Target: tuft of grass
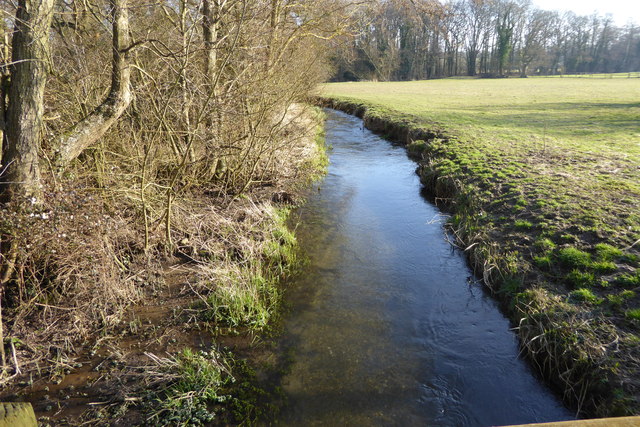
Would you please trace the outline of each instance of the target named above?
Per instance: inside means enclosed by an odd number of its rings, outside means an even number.
[[[625,290],[617,294],[611,294],[607,295],[607,299],[610,304],[615,307],[619,307],[620,306],[630,299],[635,298],[636,294],[634,291],[629,290]]]
[[[499,292],[500,294],[514,296],[520,292],[521,292],[523,284],[522,278],[515,277],[511,277],[505,279],[501,285]]]
[[[517,230],[521,230],[525,231],[530,229],[533,228],[533,224],[529,221],[525,220],[516,220],[514,224],[514,226]]]
[[[595,271],[599,273],[604,274],[613,272],[617,270],[617,268],[616,264],[610,261],[601,261],[597,262],[593,262],[590,267]]]
[[[593,273],[589,272],[583,272],[577,269],[573,269],[565,278],[566,282],[571,285],[571,288],[584,288],[592,286],[595,282],[595,277]]]
[[[290,266],[296,263],[297,257],[297,241],[293,232],[287,226],[286,221],[290,213],[290,209],[285,208],[275,209],[273,228],[270,231],[270,237],[266,242],[263,249],[263,253],[269,265],[280,267],[285,269]]]
[[[212,422],[216,416],[214,412],[209,409],[213,404],[224,402],[228,397],[221,393],[222,387],[229,381],[233,380],[219,354],[215,351],[207,352],[195,352],[187,348],[173,358],[161,359],[156,357],[154,360],[163,372],[166,385],[150,397],[151,413],[147,421],[155,425],[165,426],[172,425],[200,425]]]
[[[631,320],[640,321],[640,309],[630,309],[632,310],[628,310],[625,312],[625,316],[626,318]]]
[[[261,271],[262,267],[259,262],[255,262],[249,267],[243,267],[228,276],[224,282],[218,282],[206,301],[208,308],[205,315],[207,319],[222,323],[233,327],[246,326],[256,330],[260,330],[266,327],[277,307],[280,299],[280,292],[277,286],[277,281],[271,280],[264,277]]]
[[[542,269],[546,269],[547,270],[551,268],[552,264],[552,260],[550,256],[548,255],[544,255],[542,256],[536,256],[534,257],[534,261],[535,265]]]
[[[591,264],[591,258],[590,254],[572,247],[563,248],[558,251],[557,256],[560,263],[565,266],[571,268],[588,268]]]
[[[640,287],[640,271],[636,271],[635,275],[626,273],[621,275],[617,278],[615,282],[619,285],[623,287],[632,288]]]
[[[597,297],[590,289],[581,288],[571,292],[568,297],[569,302],[578,302],[592,304],[596,305],[601,303],[603,300]]]
[[[598,259],[603,262],[616,260],[622,256],[623,252],[619,249],[612,246],[608,244],[601,243],[596,245],[595,246],[596,254]]]
[[[417,140],[411,142],[407,145],[407,149],[408,153],[411,157],[418,158],[422,158],[422,154],[427,150],[427,142],[423,140]]]
[[[254,233],[261,236],[241,257],[245,261],[241,263],[231,262],[204,273],[212,289],[205,302],[206,308],[204,316],[206,320],[212,320],[233,327],[245,326],[255,330],[263,330],[277,311],[281,301],[282,291],[279,285],[282,278],[288,274],[298,265],[297,242],[294,235],[288,228],[285,222],[291,210],[284,208],[278,209],[271,207],[264,213],[268,219],[255,226]],[[234,251],[229,257],[237,256]]]
[[[535,246],[541,250],[545,252],[551,251],[555,249],[556,245],[553,241],[548,238],[540,238],[535,242]]]
[[[620,257],[620,261],[627,264],[638,267],[640,266],[640,256],[633,254],[624,254]]]

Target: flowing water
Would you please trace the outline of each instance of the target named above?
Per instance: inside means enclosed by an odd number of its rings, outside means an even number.
[[[283,379],[283,389],[290,402],[279,422],[284,425],[414,425],[481,426],[566,420],[573,416],[535,375],[525,361],[518,357],[518,345],[509,323],[469,270],[461,253],[446,242],[440,211],[422,196],[415,163],[409,160],[403,148],[394,146],[364,128],[361,120],[339,112],[328,111],[327,144],[332,147],[328,175],[299,212],[298,238],[311,263],[295,280],[288,295],[292,309],[285,323],[285,344],[293,353],[291,372]]]

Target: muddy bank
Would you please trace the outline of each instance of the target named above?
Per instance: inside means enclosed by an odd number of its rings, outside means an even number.
[[[410,154],[419,162],[418,172],[424,185],[437,203],[451,213],[449,228],[457,243],[465,252],[473,268],[498,300],[517,331],[523,351],[535,367],[564,397],[565,401],[583,416],[615,416],[638,413],[637,362],[638,348],[635,324],[611,315],[603,305],[581,299],[583,290],[573,291],[565,276],[575,270],[565,255],[579,252],[563,242],[540,237],[540,231],[523,222],[515,225],[507,210],[513,207],[482,203],[477,195],[483,193],[491,194],[490,198],[499,199],[509,182],[490,182],[461,161],[448,146],[464,146],[464,142],[452,135],[440,124],[419,123],[411,117],[403,117],[382,108],[348,100],[318,99],[319,105],[340,110],[362,118],[366,127],[399,144],[407,146]],[[629,248],[616,262],[622,270],[633,270],[637,259],[636,249]],[[539,267],[540,241],[553,247],[547,250],[550,259],[561,265],[543,268]],[[482,223],[486,217],[495,218],[490,230],[483,230]],[[592,247],[598,242],[585,242],[582,246],[578,236],[576,247]],[[520,214],[528,208],[518,207]]]

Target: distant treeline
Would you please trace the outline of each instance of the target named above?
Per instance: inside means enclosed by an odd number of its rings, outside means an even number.
[[[606,73],[636,71],[640,70],[640,26],[632,22],[623,27],[615,26],[610,16],[579,16],[571,12],[562,14],[533,7],[529,0],[453,0],[448,2],[435,0],[375,0],[368,3],[368,7],[360,11],[354,38],[345,38],[340,45],[336,45],[334,80],[401,80],[424,79],[466,75],[471,76],[481,75],[489,77],[591,73]]]

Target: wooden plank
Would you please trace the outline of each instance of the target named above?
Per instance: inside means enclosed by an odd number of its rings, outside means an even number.
[[[34,411],[31,404],[27,402],[13,402],[9,403],[0,403],[0,427],[37,427],[37,423]]]
[[[612,418],[596,419],[580,420],[561,422],[542,423],[513,426],[507,426],[510,427],[582,427],[635,427],[640,426],[640,417],[628,417]]]

